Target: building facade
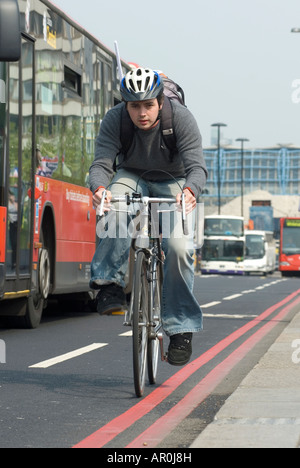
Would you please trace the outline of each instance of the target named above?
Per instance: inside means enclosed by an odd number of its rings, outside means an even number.
[[[243,156],[241,149],[221,148],[220,151],[216,148],[212,149],[205,149],[204,154],[209,174],[205,192],[203,196],[209,204],[217,203],[218,195],[218,187],[220,183],[220,193],[224,203],[233,198],[240,196],[242,192],[242,186],[244,195],[259,190],[264,190],[269,192],[274,195],[300,195],[300,148],[279,147],[281,148],[243,150]]]

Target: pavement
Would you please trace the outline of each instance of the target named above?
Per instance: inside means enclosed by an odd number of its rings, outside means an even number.
[[[236,390],[227,400],[214,419],[197,438],[190,448],[300,448],[300,310],[259,362],[247,376]]]

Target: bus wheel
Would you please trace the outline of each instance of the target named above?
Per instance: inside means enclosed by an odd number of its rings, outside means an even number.
[[[51,268],[50,260],[47,248],[46,250],[44,247],[40,252],[39,260],[38,277],[38,287],[36,291],[32,291],[32,294],[28,298],[27,305],[26,314],[24,318],[24,322],[25,327],[31,329],[36,328],[39,326],[50,288]]]
[[[39,325],[41,320],[42,314],[44,307],[44,300],[41,298],[37,299],[36,295],[32,295],[28,297],[26,314],[24,318],[24,323],[26,328],[31,329],[37,328]]]
[[[51,271],[50,260],[48,250],[49,249],[43,248],[40,253],[39,264],[38,278],[39,280],[39,287],[40,293],[43,299],[47,299],[50,289],[50,276],[51,278],[50,271]]]

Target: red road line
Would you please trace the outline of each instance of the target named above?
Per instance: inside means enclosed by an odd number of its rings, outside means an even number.
[[[273,319],[262,327],[249,338],[223,361],[217,366],[204,378],[179,402],[168,412],[128,445],[126,448],[151,448],[155,447],[169,434],[196,408],[207,398],[218,385],[228,374],[247,354],[256,344],[260,341],[276,326],[278,321],[284,318],[290,311],[293,307],[300,303],[300,297],[291,304],[286,307]]]
[[[290,301],[300,293],[300,289],[277,304],[269,308],[259,316],[230,335],[221,341],[195,360],[186,366],[171,377],[167,381],[138,403],[124,413],[114,419],[86,438],[74,446],[74,448],[102,448],[109,442],[132,425],[141,418],[151,411],[180,386],[188,378],[227,347],[270,315],[276,310]]]

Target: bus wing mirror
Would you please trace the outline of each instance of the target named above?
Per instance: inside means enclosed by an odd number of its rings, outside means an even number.
[[[18,4],[17,0],[0,0],[0,61],[19,61],[21,54],[21,43],[20,20],[20,16]]]

